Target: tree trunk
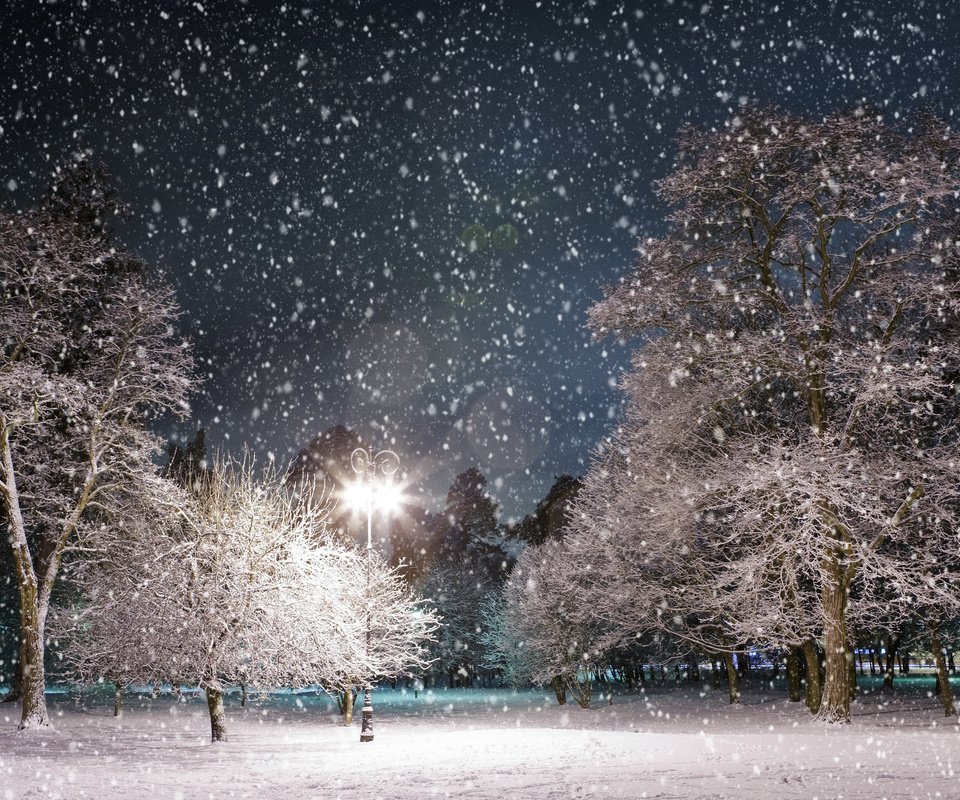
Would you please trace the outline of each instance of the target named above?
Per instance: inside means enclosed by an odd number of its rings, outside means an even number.
[[[594,673],[596,677],[596,683],[606,686],[609,682],[607,676],[606,669],[599,664],[594,664]]]
[[[747,679],[750,674],[750,667],[748,651],[745,648],[745,650],[736,654],[737,659],[737,667],[740,679]]]
[[[715,657],[711,661],[711,672],[713,689],[718,690],[721,688],[721,661]]]
[[[43,595],[46,577],[38,578],[36,566],[30,553],[15,480],[9,440],[9,430],[4,428],[0,437],[0,451],[4,460],[0,474],[5,476],[4,492],[6,509],[7,533],[12,548],[17,579],[19,584],[20,634],[19,663],[21,674],[21,720],[18,726],[19,730],[50,725],[45,699],[45,677],[44,668],[46,605],[42,600],[48,599],[49,595]],[[54,571],[54,561],[47,568]]]
[[[581,671],[574,666],[565,676],[565,683],[570,690],[579,706],[585,709],[590,707],[592,697],[593,685],[589,670]]]
[[[206,688],[206,696],[210,718],[211,726],[211,741],[214,743],[227,741],[226,723],[222,691],[219,686],[208,685]]]
[[[800,666],[800,655],[797,648],[793,647],[789,647],[786,656],[786,665],[788,694],[790,702],[798,702],[802,700]]]
[[[352,725],[354,706],[354,698],[352,688],[352,686],[347,686],[343,691],[342,695],[343,699],[343,705],[344,725],[348,727]]]
[[[857,683],[857,671],[854,653],[851,649],[847,654],[848,664],[848,693],[850,702],[853,703],[856,697]]]
[[[561,675],[555,675],[551,681],[551,685],[555,693],[556,698],[559,705],[565,705],[567,701],[566,694],[566,688],[565,683]]]
[[[895,637],[887,635],[886,658],[886,665],[884,675],[883,688],[892,688],[894,680],[894,670],[896,659],[896,653],[900,639],[899,634]]]
[[[22,670],[22,712],[18,730],[49,726],[50,722],[45,699],[44,647],[45,615],[41,615],[37,605],[36,590],[33,586],[21,587],[20,597],[21,605],[21,631],[20,662]]]
[[[843,565],[832,557],[827,564],[828,573],[823,586],[821,597],[824,628],[825,678],[822,701],[817,715],[820,720],[833,723],[847,723],[850,718],[850,668],[851,654],[849,650],[846,621],[847,591]]]
[[[51,725],[45,699],[44,655],[45,651],[45,627],[49,603],[66,543],[74,533],[93,492],[96,475],[89,469],[78,498],[55,542],[53,549],[42,558],[35,560],[31,553],[21,508],[10,443],[10,426],[4,425],[0,427],[0,475],[6,515],[7,534],[12,550],[17,579],[19,584],[20,620],[20,656],[22,696],[22,711],[18,730]]]
[[[805,703],[812,714],[817,714],[821,706],[822,692],[820,677],[820,669],[819,656],[816,645],[812,639],[808,639],[803,643],[802,648],[806,675],[805,680],[806,684]]]
[[[123,685],[120,680],[115,681],[114,694],[114,711],[113,713],[114,717],[120,717],[122,713],[123,695]]]
[[[734,664],[733,654],[729,652],[724,654],[724,659],[726,667],[728,690],[728,700],[730,704],[738,704],[740,700],[739,681],[737,670]]]
[[[241,707],[245,707],[247,699],[247,688],[246,683],[241,683]]]
[[[954,700],[949,680],[946,657],[939,634],[940,624],[936,622],[927,623],[931,633],[931,645],[936,661],[937,683],[937,692],[944,709],[945,716],[950,717],[956,715]]]

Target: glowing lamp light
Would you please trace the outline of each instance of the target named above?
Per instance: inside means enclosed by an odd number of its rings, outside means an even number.
[[[385,481],[373,482],[361,479],[345,486],[341,493],[342,500],[348,507],[358,512],[377,511],[388,514],[392,513],[400,508],[406,500],[402,485],[393,481]]]

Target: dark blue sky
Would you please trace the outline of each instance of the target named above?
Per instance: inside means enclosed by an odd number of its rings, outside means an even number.
[[[669,169],[679,124],[719,125],[745,103],[772,104],[813,116],[866,104],[891,117],[925,107],[951,120],[957,90],[960,5],[949,2],[713,2],[563,3],[520,0],[498,3],[65,2],[46,4],[8,2],[0,13],[0,194],[6,207],[31,206],[49,183],[50,171],[76,150],[88,149],[112,171],[134,215],[118,229],[122,241],[167,272],[184,307],[183,329],[194,341],[206,378],[183,434],[203,425],[211,444],[238,451],[244,444],[285,461],[316,434],[337,423],[351,425],[375,445],[393,445],[433,507],[457,472],[474,464],[486,473],[507,517],[527,513],[560,472],[579,473],[620,410],[615,383],[629,350],[612,342],[592,343],[583,325],[586,308],[629,266],[637,237],[663,230],[665,212],[653,194],[653,182]]]

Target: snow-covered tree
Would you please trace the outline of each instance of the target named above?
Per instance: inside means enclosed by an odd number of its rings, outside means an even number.
[[[955,377],[960,355],[954,203],[960,139],[943,124],[929,118],[896,127],[862,110],[811,121],[776,112],[747,110],[719,130],[685,130],[676,168],[659,186],[660,197],[673,207],[669,233],[642,241],[635,267],[590,312],[595,333],[644,341],[623,384],[631,411],[581,494],[580,537],[603,529],[635,551],[637,603],[702,635],[792,643],[815,632],[822,639],[827,664],[820,718],[844,722],[850,715],[850,614],[869,614],[878,583],[906,598],[922,593],[934,604],[951,603],[949,577],[930,569],[929,559],[910,557],[920,543],[933,560],[956,528]]]
[[[480,613],[484,621],[480,637],[482,652],[481,667],[498,672],[506,683],[516,688],[528,685],[536,666],[531,659],[535,654],[526,648],[520,632],[511,624],[505,593],[502,588],[500,592],[492,592],[485,597],[480,606]]]
[[[66,639],[65,656],[83,680],[150,681],[164,680],[203,687],[208,698],[213,742],[227,739],[222,692],[226,683],[262,688],[322,684],[334,690],[346,676],[365,683],[428,665],[427,647],[437,618],[381,560],[336,542],[326,528],[330,506],[287,490],[275,472],[258,477],[249,461],[235,466],[221,460],[195,482],[189,494],[168,486],[179,500],[162,499],[159,514],[141,513],[119,525],[97,527],[81,540],[86,554],[76,570],[84,601],[71,613],[65,611],[59,628]]]
[[[455,567],[448,565],[435,565],[419,583],[420,591],[435,603],[442,616],[442,623],[431,648],[435,669],[446,674],[448,685],[452,688],[459,683],[470,685],[487,662],[484,651],[484,632],[488,623],[483,613],[483,602],[486,596],[495,589],[494,585],[485,580],[478,581],[475,577],[466,575]]]
[[[526,548],[520,555],[504,588],[503,618],[499,626],[504,633],[499,648],[503,658],[512,662],[515,674],[523,670],[528,681],[552,686],[560,703],[565,702],[565,694],[568,689],[583,708],[590,705],[592,694],[592,673],[601,655],[599,622],[591,610],[581,605],[582,591],[578,591],[578,584],[591,580],[586,575],[591,557],[577,551],[577,544],[549,539],[542,544]]]
[[[47,616],[65,550],[90,513],[110,513],[124,502],[122,495],[149,478],[158,441],[145,430],[144,421],[151,413],[184,412],[191,362],[188,350],[174,337],[173,324],[178,312],[171,290],[149,273],[142,260],[123,250],[106,232],[108,218],[121,211],[102,175],[82,161],[60,172],[48,201],[30,212],[0,214],[0,427],[0,502],[10,542],[20,600],[21,728],[49,725],[44,696],[44,657]]]

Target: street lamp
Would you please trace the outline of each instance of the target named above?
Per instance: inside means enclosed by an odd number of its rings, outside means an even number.
[[[367,609],[366,632],[366,653],[369,659],[371,629],[371,600],[370,591],[372,560],[372,518],[375,505],[386,512],[400,503],[401,494],[398,486],[392,482],[376,481],[377,475],[392,476],[399,469],[399,458],[392,450],[382,450],[373,455],[364,448],[356,448],[351,455],[351,465],[359,480],[348,490],[347,501],[356,508],[365,508],[367,516],[367,540],[366,599]],[[361,742],[371,742],[374,738],[372,717],[371,686],[369,678],[366,683],[362,713]]]

